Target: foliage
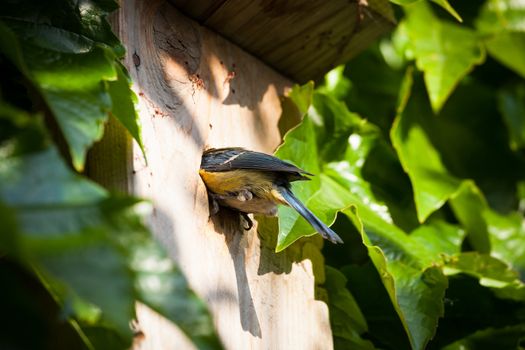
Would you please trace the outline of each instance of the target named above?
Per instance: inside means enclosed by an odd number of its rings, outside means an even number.
[[[325,245],[327,295],[335,346],[339,349],[436,349],[523,348],[525,340],[525,81],[525,22],[523,1],[488,0],[457,2],[454,9],[446,0],[391,0],[403,6],[396,31],[347,64],[331,71],[316,90],[312,83],[294,88],[288,97],[304,117],[301,124],[289,132],[276,154],[318,175],[312,181],[294,184],[294,191],[324,222],[331,223],[347,243],[341,246]],[[119,61],[125,51],[104,17],[118,6],[111,0],[52,1],[6,0],[0,8],[0,212],[0,279],[4,282],[1,291],[0,348],[31,349],[127,349],[134,338],[129,323],[134,317],[134,302],[140,301],[176,323],[200,349],[221,348],[206,308],[188,287],[180,271],[151,237],[140,220],[150,205],[133,197],[111,193],[79,174],[84,169],[87,150],[102,137],[107,118],[116,118],[142,148],[129,76]],[[276,251],[281,251],[300,238],[316,234],[292,209],[281,207]]]
[[[304,117],[302,123],[288,133],[277,155],[319,175],[309,182],[293,184],[294,190],[325,223],[334,223],[334,228],[347,243],[341,246],[325,245],[324,252],[327,262],[327,288],[335,348],[391,349],[410,348],[513,349],[525,346],[525,327],[525,226],[524,213],[525,155],[524,151],[525,87],[523,76],[525,25],[522,1],[487,0],[457,4],[456,10],[463,20],[461,24],[443,12],[441,8],[424,1],[394,1],[403,5],[398,27],[393,33],[347,64],[329,73],[324,82],[314,90],[312,83],[293,89],[289,96]],[[278,252],[297,240],[315,233],[302,219],[287,208],[281,208],[279,218]],[[445,9],[448,3],[435,1]]]
[[[76,2],[57,0],[49,2],[8,0],[2,4],[0,12],[0,69],[2,73],[0,84],[0,216],[2,223],[0,242],[0,274],[2,282],[0,347],[18,349],[62,349],[129,348],[134,336],[130,324],[134,317],[135,302],[140,301],[174,322],[202,349],[215,349],[221,347],[213,329],[210,317],[204,305],[189,288],[182,274],[151,236],[141,221],[141,216],[149,209],[149,204],[132,197],[109,192],[77,173],[84,168],[87,150],[102,137],[105,123],[111,115],[121,122],[141,148],[140,130],[134,106],[135,99],[126,70],[119,62],[124,53],[123,47],[110,29],[105,17],[118,6],[109,0],[84,0]],[[13,323],[13,319],[26,320],[26,324]]]

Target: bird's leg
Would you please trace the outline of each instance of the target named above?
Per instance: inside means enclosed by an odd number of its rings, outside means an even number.
[[[247,227],[243,227],[245,231],[249,231],[253,226],[253,222],[250,218],[247,213],[243,212],[240,212],[240,214],[242,217],[246,222],[248,226]]]
[[[237,200],[242,201],[248,201],[252,199],[253,197],[253,196],[252,192],[246,189],[241,189],[237,194]]]
[[[215,216],[219,211],[219,205],[217,200],[219,197],[219,196],[209,192],[208,195],[210,203],[210,207],[209,211],[210,217]]]

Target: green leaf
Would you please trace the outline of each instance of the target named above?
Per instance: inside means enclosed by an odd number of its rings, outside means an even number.
[[[351,81],[351,87],[349,93],[343,98],[347,105],[352,110],[384,130],[390,127],[392,120],[392,111],[399,94],[400,85],[403,77],[403,72],[399,66],[392,67],[386,59],[387,57],[383,52],[381,43],[378,48],[376,44],[370,49],[352,59],[345,67],[344,75]]]
[[[509,140],[511,148],[514,150],[525,148],[525,85],[520,84],[500,91],[498,95],[498,104],[500,112],[506,124],[510,140]]]
[[[46,24],[39,24],[12,18],[4,20],[6,24],[18,34],[21,46],[21,54],[17,56],[11,48],[8,55],[36,86],[53,114],[68,145],[74,167],[78,170],[83,170],[86,153],[93,143],[101,138],[108,113],[112,112],[124,125],[143,150],[134,104],[136,99],[130,88],[128,79],[114,52],[120,50],[114,44],[112,52],[107,46],[98,44],[94,39],[103,40],[96,35],[96,30],[89,26],[105,25],[96,22],[97,6],[83,7],[82,14],[90,18],[81,17],[86,27],[82,30],[71,31]],[[113,43],[113,39],[102,33],[104,38]],[[94,35],[86,36],[86,32]]]
[[[62,162],[60,156],[53,148],[45,151],[4,159],[0,168],[0,199],[16,212],[17,222],[23,235],[22,237],[25,248],[44,270],[44,275],[53,284],[56,279],[65,284],[72,292],[101,307],[105,317],[116,326],[120,333],[125,335],[130,333],[128,322],[133,316],[133,299],[132,278],[126,267],[125,259],[121,252],[109,244],[105,235],[112,231],[104,224],[104,216],[118,213],[104,213],[99,205],[106,195],[104,190],[72,173]],[[65,291],[64,297],[70,297],[71,292]],[[63,289],[58,286],[52,289],[59,290]]]
[[[111,113],[116,117],[129,132],[131,136],[135,139],[146,159],[146,156],[141,136],[141,129],[138,115],[135,109],[136,96],[130,87],[131,83],[129,79],[124,72],[125,68],[118,64],[116,67],[118,78],[116,81],[109,82],[109,91],[112,102],[112,109]]]
[[[457,20],[461,23],[463,21],[459,14],[456,11],[449,3],[447,0],[430,0],[432,1],[440,6],[448,12]],[[389,0],[392,2],[396,4],[405,6],[410,5],[419,1],[421,0]]]
[[[389,217],[388,209],[382,200],[376,199],[371,186],[364,181],[361,172],[364,165],[364,160],[368,154],[376,145],[379,134],[377,127],[365,121],[355,114],[350,112],[344,104],[327,95],[320,93],[315,93],[309,99],[312,103],[302,123],[285,136],[285,141],[275,154],[279,157],[296,164],[306,170],[315,174],[320,173],[319,163],[327,164],[323,172],[346,184],[350,178],[349,188],[355,193],[365,196]],[[338,194],[332,192],[331,187],[323,187],[325,183],[322,178],[314,177],[311,181],[293,183],[293,190],[298,196],[322,221],[330,223],[335,219],[337,211],[346,207],[350,204],[345,200],[340,200]],[[277,251],[281,251],[301,237],[315,234],[314,229],[292,209],[287,207],[280,207],[279,212],[279,234]],[[378,182],[388,183],[391,188],[399,188],[398,179],[392,176],[387,179],[378,179]],[[399,201],[400,197],[388,198],[392,202]],[[384,161],[377,167],[385,166]],[[398,163],[394,158],[393,163]],[[352,180],[357,179],[358,183]]]
[[[64,307],[64,314],[78,317],[86,328],[101,328],[101,315],[107,322],[103,327],[107,331],[98,331],[95,336],[109,336],[126,349],[126,340],[131,336],[129,322],[133,316],[134,301],[136,297],[174,322],[202,349],[217,349],[221,348],[205,306],[189,288],[181,273],[145,229],[137,212],[143,205],[133,198],[109,197],[107,192],[95,184],[74,173],[64,165],[62,160],[54,149],[40,146],[19,152],[0,152],[0,198],[7,206],[0,204],[0,216],[5,217],[4,226],[14,228],[10,235],[4,235],[0,243],[0,249],[37,268],[45,283]],[[45,133],[40,120],[6,105],[0,104],[0,122],[4,124],[2,130],[9,133],[0,133],[0,146],[10,138],[20,138],[30,129],[32,139],[45,138]],[[119,331],[117,338],[113,335],[113,326]]]
[[[477,36],[476,32],[466,28],[440,20],[434,16],[429,6],[423,2],[405,7],[407,13],[406,26],[418,68],[424,72],[426,85],[432,107],[435,113],[439,111],[458,83],[464,76],[472,70],[474,66],[482,63],[485,58],[483,47]]]
[[[457,192],[461,183],[460,179],[449,174],[441,159],[440,155],[431,142],[426,132],[429,114],[425,101],[411,96],[406,108],[401,109],[393,124],[390,136],[404,170],[409,176],[413,186],[418,219],[422,223],[433,212],[441,207],[451,196]],[[411,79],[408,75],[406,79]]]
[[[217,349],[221,347],[213,328],[210,316],[204,305],[190,289],[181,273],[148,234],[137,215],[137,200],[132,198],[119,198],[111,197],[97,185],[71,172],[64,164],[55,149],[4,159],[0,164],[0,197],[16,214],[16,219],[22,233],[22,243],[28,259],[39,268],[42,277],[63,303],[80,298],[97,306],[102,312],[102,317],[117,329],[121,337],[129,339],[131,335],[129,324],[134,314],[134,302],[136,297],[174,322],[202,349]],[[74,314],[88,324],[100,322],[97,318],[93,318],[93,309],[81,301],[72,303]]]
[[[487,0],[483,5],[476,21],[476,26],[479,31],[483,33],[491,33],[504,31],[525,32],[525,9],[521,1],[491,0]]]
[[[288,132],[285,136],[283,145],[279,147],[275,155],[280,158],[291,162],[303,169],[314,174],[319,173],[319,168],[313,123],[308,117],[305,117],[302,123]],[[296,211],[289,207],[280,206],[279,209],[279,230],[278,241],[276,251],[281,251],[301,237],[314,234],[314,230],[307,223]],[[308,206],[306,202],[320,187],[320,181],[318,177],[314,177],[311,181],[298,182],[293,185],[293,191],[296,196]],[[292,101],[304,104],[299,108],[305,110],[309,107],[305,101],[311,101],[311,83],[302,88],[294,87],[295,94],[291,94]],[[300,94],[301,90],[304,94]]]
[[[289,94],[289,98],[293,100],[302,115],[306,114],[311,103],[312,96],[314,88],[314,83],[311,81],[303,85],[295,85],[292,89]]]
[[[458,226],[450,224],[442,220],[432,220],[424,225],[419,226],[417,229],[410,233],[411,239],[417,242],[427,250],[433,253],[432,260],[437,262],[442,259],[445,255],[452,256],[460,253],[462,243],[466,233],[463,229]]]
[[[490,55],[504,65],[512,69],[522,77],[525,78],[525,33],[500,33],[486,39],[485,44]]]
[[[453,350],[476,349],[520,349],[525,339],[525,324],[518,325],[499,328],[491,328],[480,330],[443,348],[443,350]]]
[[[325,75],[324,84],[318,87],[317,91],[334,97],[338,99],[343,99],[349,92],[351,88],[351,82],[346,78],[344,74],[345,67],[346,66],[342,65],[335,68],[330,71]]]
[[[414,349],[424,349],[427,343],[434,334],[437,326],[438,318],[443,315],[443,299],[445,290],[447,286],[447,280],[438,267],[425,267],[428,261],[424,261],[427,251],[394,226],[383,221],[374,212],[359,204],[356,212],[348,208],[344,212],[360,231],[363,238],[363,242],[368,249],[369,255],[377,270],[389,295],[393,305],[399,316]],[[413,303],[414,299],[418,299],[418,303]]]
[[[523,77],[525,77],[525,11],[523,5],[520,1],[488,0],[483,6],[475,23],[478,30],[485,35],[484,40],[488,53],[502,64],[512,69]]]
[[[472,181],[464,181],[458,191],[450,199],[450,205],[457,219],[467,231],[470,244],[478,251],[484,253],[490,253],[490,241],[486,223],[482,216],[483,211],[487,209],[487,204],[483,195],[477,186]]]
[[[91,145],[102,137],[104,123],[107,119],[108,113],[111,109],[111,99],[105,81],[117,79],[117,73],[114,66],[115,55],[108,49],[100,46],[95,46],[90,40],[66,31],[46,25],[39,25],[11,19],[7,24],[17,31],[23,55],[32,79],[55,117],[69,148],[74,167],[78,170],[83,170],[86,152]]]
[[[518,212],[512,212],[505,215],[499,214],[494,211],[486,209],[482,214],[487,223],[487,228],[489,235],[491,246],[491,255],[504,261],[520,273],[522,279],[525,279],[525,246],[522,239],[525,237],[525,222],[522,214]]]
[[[344,170],[342,176],[338,174],[339,169],[347,169],[348,173],[363,178],[362,167],[359,161],[368,155],[371,147],[379,136],[376,128],[357,116],[352,114],[341,104],[321,94],[313,94],[313,106],[308,109],[308,114],[303,123],[288,134],[283,145],[277,153],[280,157],[297,163],[310,162],[312,167],[319,167],[318,163],[325,164],[323,173],[320,177],[320,189],[315,187],[303,192],[308,206],[325,222],[335,218],[337,211],[342,209],[360,231],[363,241],[388,293],[413,347],[418,349],[423,348],[435,332],[437,321],[443,312],[442,300],[447,281],[438,268],[430,267],[434,261],[430,252],[392,224],[390,216],[375,212],[378,207],[372,204],[381,203],[363,180],[357,193],[352,193],[351,176],[347,180]],[[295,239],[314,230],[296,220],[289,214],[283,217],[283,211],[280,211],[280,224],[287,222],[288,226],[281,226],[280,235],[285,227],[287,236],[279,237],[278,251],[283,249]],[[415,308],[410,300],[415,298],[422,301]],[[344,209],[356,205],[359,217],[350,209]],[[325,174],[329,174],[346,187],[343,187]],[[355,194],[366,194],[363,198]],[[340,154],[333,154],[336,148]],[[341,151],[348,149],[348,154]],[[280,152],[287,152],[285,157]]]
[[[70,2],[59,0],[53,0],[52,2],[42,3],[32,0],[20,0],[6,2],[2,8],[2,14],[7,18],[16,18],[37,24],[43,24],[62,29],[69,32],[79,35],[96,42],[102,43],[112,48],[117,56],[123,57],[125,50],[121,43],[112,31],[110,26],[106,19],[107,15],[118,8],[118,4],[112,0],[85,0],[77,2]]]
[[[371,342],[363,339],[359,336],[368,330],[366,321],[360,310],[358,305],[352,295],[346,287],[347,280],[345,276],[336,269],[329,266],[325,266],[326,280],[324,285],[328,293],[330,314],[330,321],[336,349],[359,349],[366,350],[375,349]]]
[[[431,256],[425,248],[409,238],[405,233],[383,219],[360,200],[328,177],[322,176],[322,191],[325,195],[324,206],[340,201],[335,206],[343,207],[353,204],[357,207],[358,217],[352,208],[343,211],[351,220],[361,233],[363,241],[388,293],[414,348],[422,349],[434,333],[437,325],[437,320],[443,313],[442,299],[447,283],[439,268],[427,267],[433,263]],[[412,298],[420,300],[417,307],[413,307]]]
[[[440,6],[448,12],[459,22],[463,22],[462,18],[450,4],[447,0],[430,0],[432,1]]]
[[[520,280],[517,272],[500,260],[490,256],[476,252],[462,253],[449,259],[444,266],[444,272],[448,275],[453,275],[463,273],[474,277],[478,279],[480,284],[493,290],[498,297],[519,301],[525,301],[525,284]]]

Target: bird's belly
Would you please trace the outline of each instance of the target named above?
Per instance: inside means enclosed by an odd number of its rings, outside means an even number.
[[[225,206],[238,210],[242,212],[249,213],[262,214],[268,216],[275,216],[277,213],[277,205],[273,202],[269,200],[258,197],[253,197],[252,199],[248,200],[241,201],[235,197],[228,197],[226,198],[222,198],[218,200],[219,204]]]

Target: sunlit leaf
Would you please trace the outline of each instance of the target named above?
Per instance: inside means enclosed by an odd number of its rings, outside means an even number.
[[[494,211],[487,209],[483,211],[483,217],[486,221],[491,245],[491,255],[504,261],[520,273],[522,280],[525,280],[525,245],[522,243],[525,236],[525,218],[518,212],[513,212],[506,215],[499,214]]]
[[[123,67],[119,65],[116,65],[118,80],[109,82],[109,92],[112,102],[112,108],[111,113],[123,124],[130,134],[136,141],[145,156],[145,152],[141,136],[141,130],[138,115],[135,109],[136,97],[132,90],[130,88],[130,82],[128,77],[124,74]]]
[[[440,6],[448,12],[455,18],[460,22],[462,22],[462,18],[460,16],[447,0],[430,0],[432,1]],[[390,1],[399,5],[409,5],[422,0],[390,0]]]
[[[460,80],[477,65],[482,63],[485,58],[483,47],[474,31],[461,26],[440,20],[434,16],[429,6],[422,2],[405,7],[407,13],[406,26],[408,34],[416,60],[417,67],[424,72],[425,80],[432,108],[435,112],[439,111]]]
[[[451,256],[459,253],[466,233],[463,229],[455,225],[453,225],[441,220],[434,220],[426,224],[420,226],[410,234],[411,239],[416,241],[427,250],[433,253],[432,260],[436,262],[443,258],[444,254]]]
[[[482,33],[491,33],[503,31],[525,32],[525,4],[523,0],[508,1],[506,0],[486,0],[483,5],[476,21],[476,26]]]
[[[483,6],[476,21],[476,27],[484,36],[484,40],[488,53],[503,64],[514,70],[523,77],[525,77],[525,7],[523,1],[487,0]]]

